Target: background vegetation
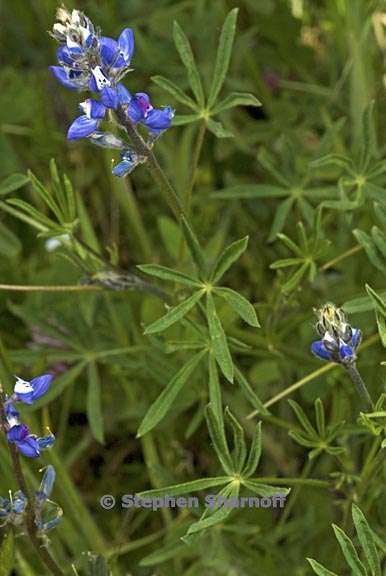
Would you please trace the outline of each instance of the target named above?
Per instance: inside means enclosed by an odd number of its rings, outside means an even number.
[[[251,301],[261,324],[259,328],[249,307],[240,318],[228,301],[215,295],[217,316],[208,308],[210,336],[201,304],[165,331],[144,330],[166,312],[163,300],[142,290],[126,290],[127,271],[164,290],[173,306],[191,295],[192,286],[160,280],[135,268],[138,264],[160,264],[196,277],[198,272],[176,221],[144,166],[122,181],[111,176],[113,154],[83,142],[69,143],[64,134],[75,115],[79,97],[57,85],[47,67],[55,62],[55,45],[46,32],[53,26],[56,0],[3,0],[0,90],[0,359],[1,380],[9,391],[13,373],[28,378],[48,370],[58,374],[50,393],[22,415],[37,433],[49,426],[57,437],[56,445],[37,462],[23,461],[30,482],[37,484],[40,468],[50,461],[56,468],[57,480],[53,498],[65,510],[62,523],[50,536],[52,552],[66,573],[158,575],[310,575],[313,571],[305,558],[315,558],[338,575],[385,573],[386,472],[381,445],[386,429],[382,338],[385,334],[386,209],[385,194],[386,171],[384,127],[385,103],[386,5],[373,0],[220,0],[129,0],[67,2],[86,13],[108,35],[116,38],[124,26],[133,27],[136,38],[135,71],[124,80],[129,91],[150,91],[156,105],[172,105],[178,111],[175,125],[156,143],[155,154],[186,206],[190,203],[191,219],[210,267],[226,246],[248,236],[249,240],[236,245],[234,261],[220,283]],[[250,441],[261,418],[263,451],[257,475],[292,488],[285,511],[238,510],[188,541],[180,540],[199,517],[194,511],[102,510],[98,500],[103,494],[122,495],[222,475],[204,415],[209,399],[216,409],[229,406]],[[255,95],[263,105],[257,108],[250,97],[208,119],[207,112],[191,119],[192,111],[165,89],[165,77],[193,98],[188,75],[173,41],[173,23],[176,19],[191,42],[206,96],[210,90],[220,30],[227,15],[236,6],[239,10],[231,63],[218,101],[237,91]],[[359,414],[366,411],[344,369],[312,357],[309,346],[315,337],[313,309],[330,300],[342,306],[365,335],[357,364],[381,415],[369,418]],[[163,418],[147,411],[169,382],[212,338],[217,329],[223,341],[221,351],[199,361]],[[0,574],[39,575],[45,571],[25,536],[16,537],[14,551],[4,545]],[[379,566],[354,529],[351,506],[356,501],[378,538]],[[352,539],[364,564],[346,563],[330,524],[339,525]],[[5,441],[0,442],[0,494],[15,488]],[[59,218],[44,201],[44,190],[55,199],[63,173],[68,177],[62,191],[65,209]],[[70,245],[53,248],[49,239],[67,233],[74,236]],[[366,283],[380,295],[376,317]],[[43,287],[68,285],[76,288],[51,290]],[[227,433],[238,426],[226,419]],[[20,200],[30,203],[38,212],[31,212]],[[41,289],[11,289],[4,284]],[[22,178],[30,169],[43,188],[32,177]],[[316,429],[312,436],[305,415]],[[231,355],[218,359],[229,347]],[[323,428],[322,407],[328,428]]]

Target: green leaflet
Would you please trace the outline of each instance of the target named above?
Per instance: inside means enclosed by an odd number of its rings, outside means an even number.
[[[175,496],[192,493],[214,487],[223,485],[232,479],[228,476],[220,476],[212,478],[204,478],[183,483],[165,487],[163,488],[145,491],[137,494],[140,497],[153,498],[168,495]]]
[[[316,561],[310,558],[307,558],[307,560],[310,564],[313,570],[317,575],[318,576],[338,576],[336,573],[332,572],[320,564]]]
[[[200,290],[176,306],[172,308],[162,317],[158,320],[154,322],[146,328],[144,334],[151,334],[158,333],[166,329],[181,319],[194,307],[197,302],[201,299],[205,292],[204,290]]]
[[[87,413],[88,419],[93,436],[101,443],[104,444],[104,429],[103,414],[101,392],[101,383],[97,366],[95,362],[90,362],[88,365],[88,379],[87,402]]]
[[[233,92],[229,94],[220,102],[212,109],[212,113],[215,114],[222,112],[237,106],[261,106],[261,102],[251,93]]]
[[[233,382],[233,377],[234,371],[232,358],[229,349],[226,336],[216,310],[212,294],[207,292],[207,299],[206,312],[212,348],[218,364],[225,377],[231,382]]]
[[[151,78],[157,85],[166,91],[170,94],[179,102],[194,110],[198,109],[196,103],[175,84],[171,81],[160,75],[158,75]]]
[[[170,381],[166,387],[150,407],[147,412],[140,425],[137,433],[137,437],[140,437],[152,430],[164,417],[171,408],[174,401],[191,374],[206,353],[206,351],[201,351],[191,358],[177,373]]]
[[[364,566],[360,560],[357,552],[351,540],[340,527],[333,524],[332,526],[344,556],[353,573],[353,576],[367,576],[366,570]]]
[[[6,195],[17,190],[25,185],[31,181],[28,175],[20,174],[16,173],[9,176],[4,180],[0,184],[0,196]]]
[[[212,108],[215,103],[226,77],[230,63],[238,13],[238,8],[234,8],[228,15],[223,25],[220,36],[212,82],[210,89],[208,100],[208,107]]]
[[[146,264],[144,265],[139,265],[136,267],[143,272],[150,275],[167,281],[180,283],[192,287],[199,287],[203,285],[197,280],[193,277],[181,272],[160,265]]]
[[[225,299],[230,306],[236,311],[243,320],[251,326],[256,327],[260,327],[260,325],[254,308],[247,299],[242,296],[242,295],[231,289],[223,287],[218,287],[220,288],[215,288],[215,293]]]
[[[198,103],[202,106],[204,105],[204,95],[201,81],[189,40],[180,26],[175,20],[173,30],[173,36],[176,47],[182,61],[187,71],[190,85]]]
[[[357,505],[353,504],[352,509],[352,515],[354,524],[363,550],[365,554],[370,567],[372,576],[381,576],[381,566],[377,548],[376,547],[372,531],[363,513]]]
[[[243,238],[234,242],[225,248],[225,249],[219,257],[215,265],[211,275],[211,279],[213,283],[217,283],[222,277],[227,270],[231,267],[234,262],[236,262],[245,251],[247,247],[249,238],[247,236]]]

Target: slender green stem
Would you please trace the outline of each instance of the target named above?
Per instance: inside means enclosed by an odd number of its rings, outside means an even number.
[[[322,272],[327,270],[333,267],[338,263],[347,258],[363,250],[363,246],[357,245],[324,264],[320,269]]]
[[[101,286],[93,285],[84,285],[80,284],[74,285],[22,285],[0,284],[0,290],[19,291],[34,291],[57,292],[67,292],[72,291],[76,292],[93,291],[97,291],[106,290],[108,289]]]
[[[359,394],[368,406],[369,405],[373,410],[374,405],[370,395],[366,386],[361,376],[356,367],[355,363],[345,365],[345,369],[346,369],[352,381],[356,387]]]
[[[13,443],[7,442],[11,458],[12,467],[18,486],[25,496],[28,502],[26,510],[26,526],[29,538],[34,546],[42,561],[54,576],[63,576],[64,574],[46,548],[42,546],[42,544],[37,534],[37,527],[35,523],[35,515],[33,505],[33,500],[22,469],[18,452],[16,447]],[[4,407],[5,398],[3,390],[0,383],[1,420],[3,429],[6,430],[7,422]]]
[[[134,126],[128,118],[123,107],[119,107],[117,111],[117,117],[120,123],[125,129],[138,154],[146,158],[146,165],[153,179],[158,185],[164,196],[167,204],[178,221],[184,214],[182,203],[176,191],[166,176],[152,150],[147,144]]]
[[[326,373],[338,367],[340,365],[333,363],[329,363],[310,373],[296,382],[273,397],[264,404],[264,407],[268,408],[283,398],[288,397],[291,393],[300,388],[309,382]],[[370,337],[362,344],[361,348],[362,350],[370,346],[379,341],[379,334],[375,334]],[[256,409],[245,418],[250,419],[259,414],[259,410]]]

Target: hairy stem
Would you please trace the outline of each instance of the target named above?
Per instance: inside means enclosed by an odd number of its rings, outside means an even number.
[[[37,533],[37,528],[35,522],[35,515],[30,492],[22,469],[18,452],[16,447],[14,444],[7,442],[10,453],[13,471],[19,488],[24,494],[28,501],[26,511],[26,526],[28,535],[32,543],[39,555],[42,561],[54,576],[64,576],[64,574],[58,565],[52,557],[46,548],[42,546]],[[1,420],[3,429],[5,432],[7,423],[4,407],[5,398],[3,390],[0,383],[0,386]]]
[[[180,198],[159,164],[151,148],[146,143],[133,124],[128,118],[122,105],[116,112],[119,122],[125,129],[135,149],[138,154],[145,157],[147,161],[146,165],[153,179],[157,184],[162,192],[167,203],[177,220],[179,220],[184,214],[183,207]]]
[[[368,406],[372,408],[374,407],[373,402],[366,386],[361,376],[356,367],[355,363],[351,363],[353,364],[348,364],[344,366],[348,373],[352,381],[356,387],[359,394]]]
[[[194,146],[191,167],[189,176],[189,180],[184,194],[184,203],[186,212],[189,214],[192,197],[192,194],[196,178],[198,165],[201,154],[202,148],[204,141],[207,125],[204,119],[199,126],[195,144]]]

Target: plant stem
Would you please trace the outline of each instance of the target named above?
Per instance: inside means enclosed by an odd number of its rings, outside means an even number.
[[[119,122],[125,129],[138,154],[145,157],[147,161],[146,165],[153,179],[158,185],[163,194],[166,201],[169,207],[178,221],[184,214],[184,210],[180,198],[172,185],[166,176],[152,150],[147,144],[139,133],[134,125],[128,118],[122,105],[116,112]]]
[[[42,546],[38,536],[37,535],[37,528],[35,522],[35,517],[31,495],[24,476],[16,446],[9,442],[7,442],[11,458],[13,471],[19,488],[27,498],[26,519],[26,526],[29,537],[40,557],[42,561],[54,576],[63,576],[64,574],[46,548]],[[6,430],[7,421],[4,408],[5,396],[0,383],[1,419],[4,431]]]
[[[267,408],[278,402],[278,401],[287,396],[307,383],[322,375],[331,370],[338,367],[338,364],[330,363],[310,373],[296,382],[273,397],[264,404],[264,407]],[[370,346],[379,341],[380,337],[379,334],[375,334],[370,337],[362,344],[361,349],[364,349]],[[255,409],[245,418],[250,419],[259,414],[259,410]]]
[[[359,394],[366,403],[368,405],[373,409],[374,407],[373,402],[365,384],[359,372],[358,371],[355,363],[351,363],[344,366],[348,373],[352,381],[356,387]]]
[[[341,261],[363,250],[363,247],[359,245],[356,245],[333,259],[329,261],[322,266],[321,265],[320,271],[325,271],[331,268]]]
[[[35,291],[58,292],[63,292],[72,291],[76,292],[83,291],[97,291],[106,290],[108,289],[101,286],[81,284],[73,285],[22,285],[0,284],[0,290],[21,291]]]

